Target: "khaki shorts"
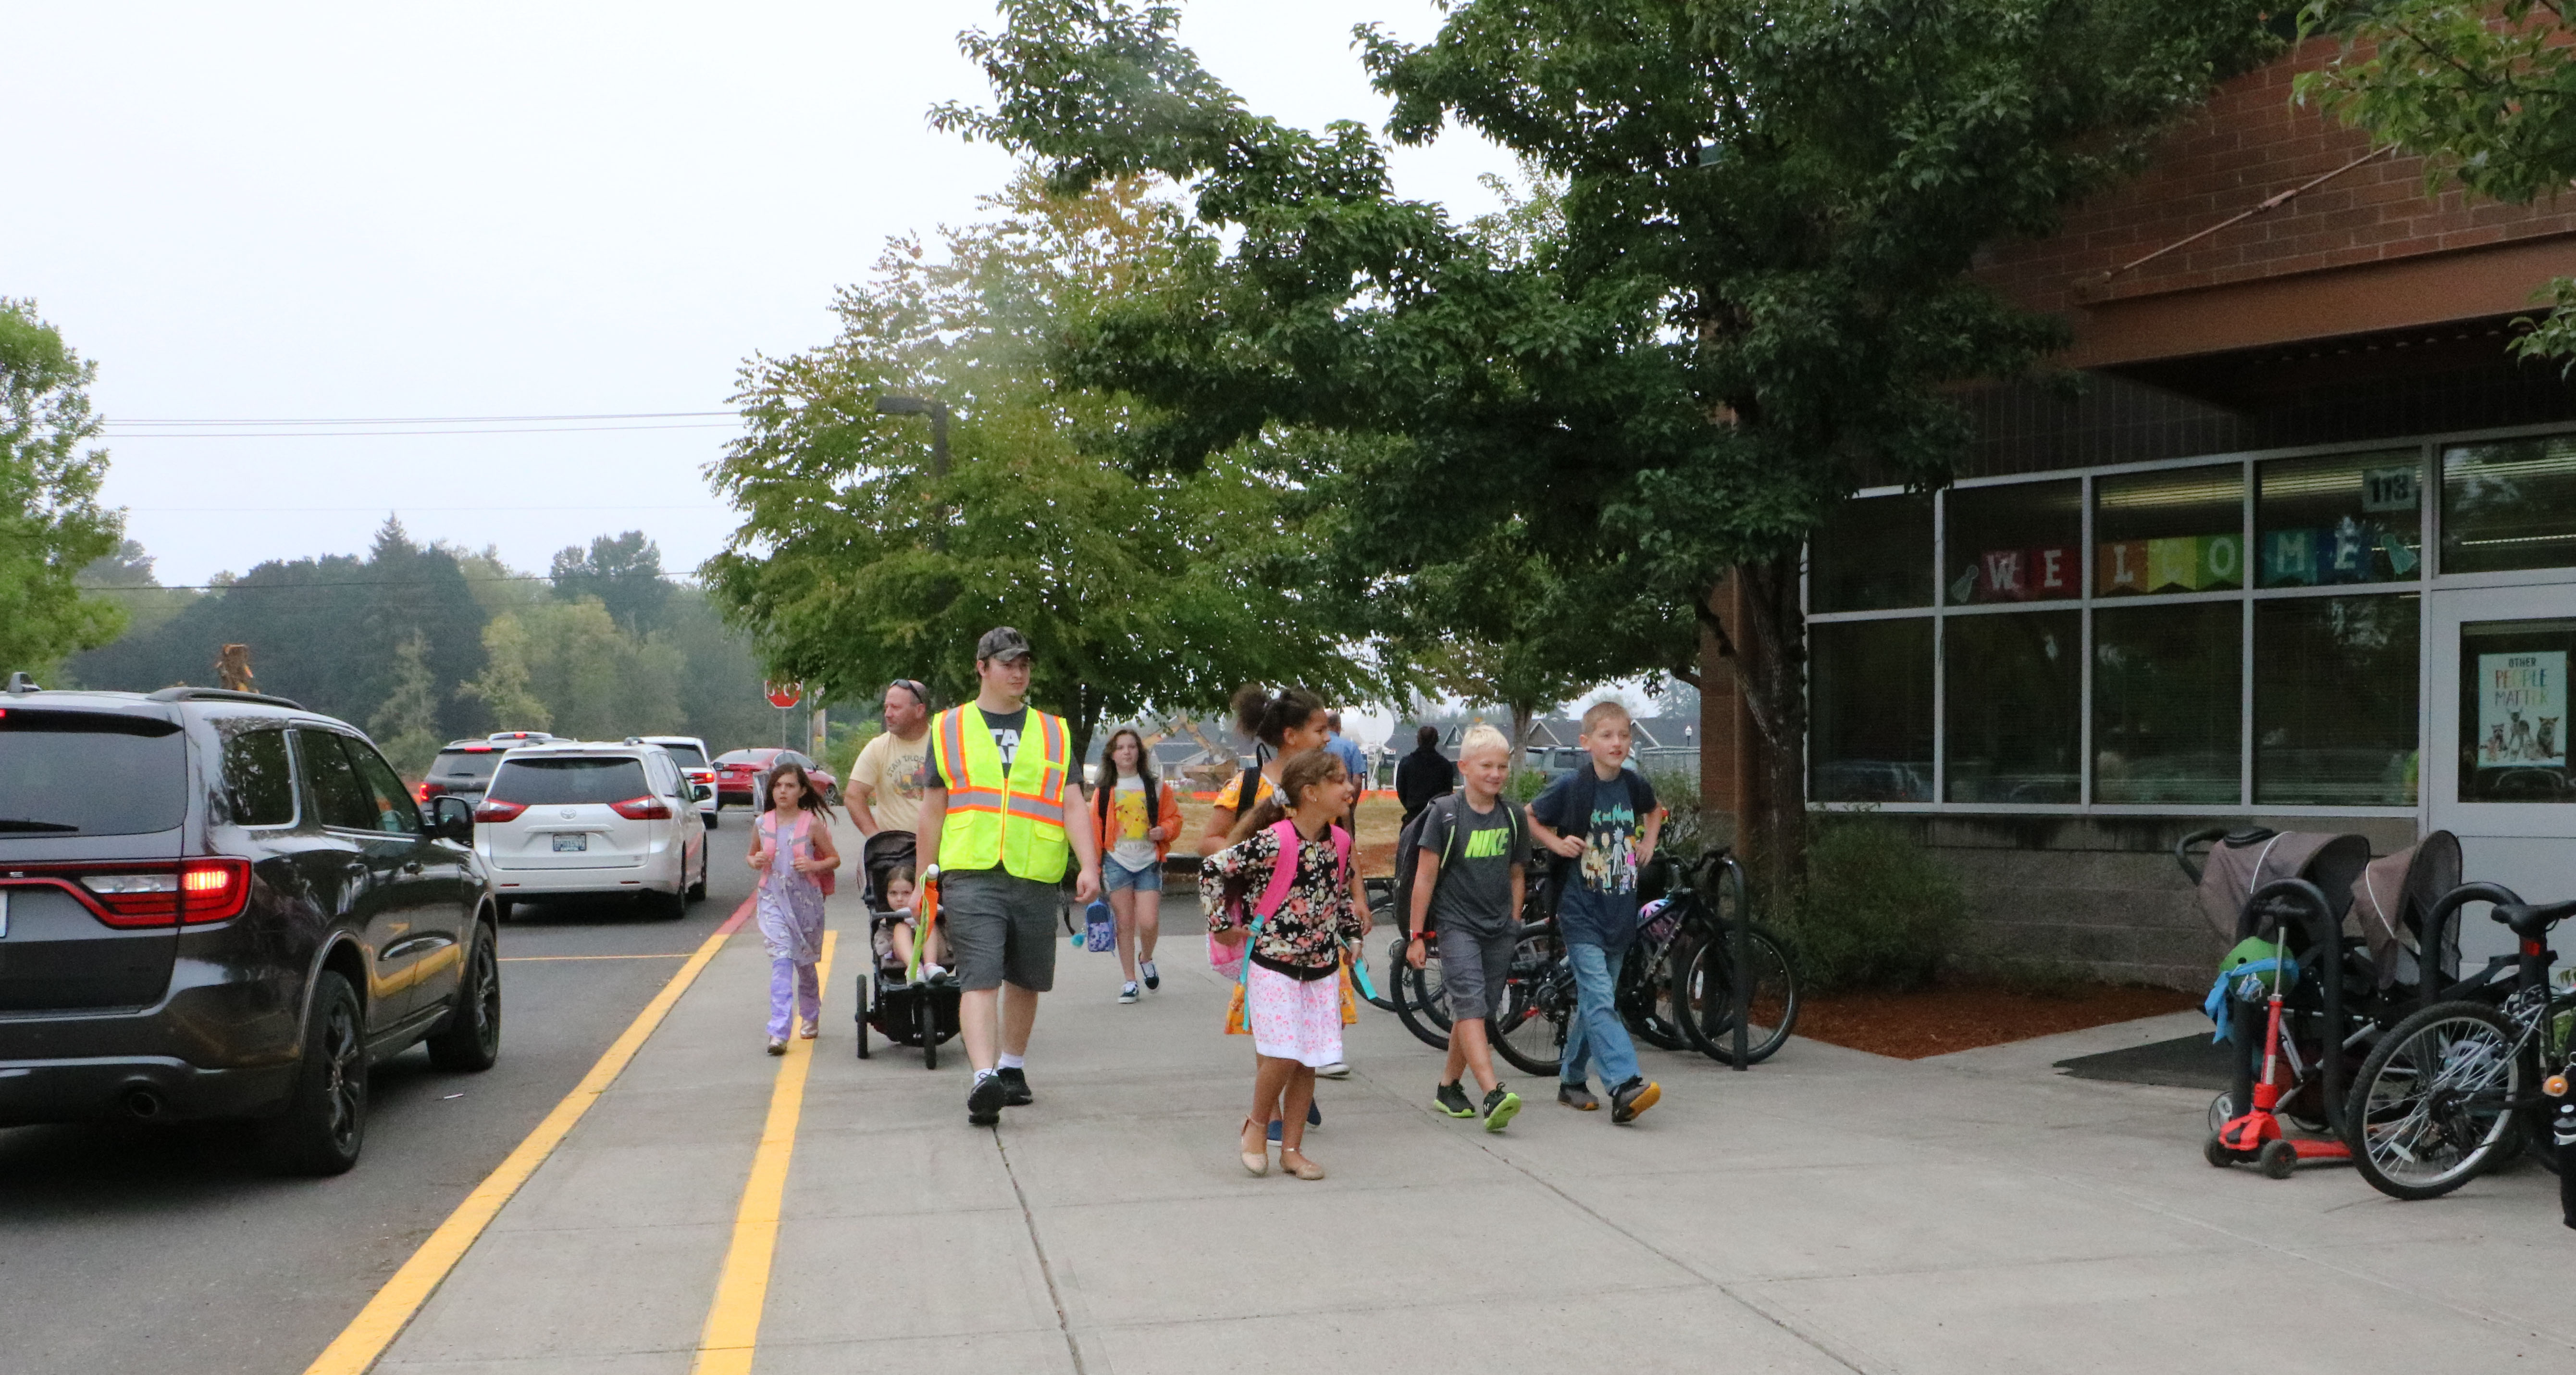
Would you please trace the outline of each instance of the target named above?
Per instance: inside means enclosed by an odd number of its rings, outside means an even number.
[[[940,874],[937,929],[944,933],[950,966],[963,990],[995,989],[1005,982],[1035,992],[1051,991],[1056,961],[1060,891],[1058,884],[1022,879],[997,869]]]

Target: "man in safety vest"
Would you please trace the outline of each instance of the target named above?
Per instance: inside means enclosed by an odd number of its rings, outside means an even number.
[[[993,1125],[1002,1107],[1032,1103],[1023,1065],[1040,995],[1053,986],[1060,884],[1070,856],[1080,862],[1074,900],[1087,905],[1100,890],[1100,859],[1088,807],[1080,806],[1064,720],[1026,705],[1033,650],[1018,630],[999,626],[983,635],[977,647],[978,695],[975,702],[940,713],[931,725],[918,824],[917,858],[923,880],[938,879],[938,918],[961,989],[960,1026],[975,1074],[967,1105],[970,1124]]]

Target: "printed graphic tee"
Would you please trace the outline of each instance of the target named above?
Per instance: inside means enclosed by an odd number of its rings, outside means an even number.
[[[1509,802],[1498,799],[1491,812],[1478,812],[1461,796],[1455,800],[1455,847],[1447,805],[1435,805],[1422,833],[1420,853],[1447,857],[1431,901],[1430,912],[1434,928],[1497,936],[1508,929],[1515,916],[1510,905],[1510,872],[1519,858],[1513,852],[1512,840],[1515,829]]]
[[[999,753],[1002,768],[1006,775],[1012,766],[1016,751],[1027,722],[1028,709],[1024,707],[1010,713],[984,713],[983,717]],[[920,777],[926,786],[953,787],[953,780],[943,774],[937,754],[933,751],[925,755]]]
[[[862,750],[853,769],[852,784],[863,784],[872,789],[870,809],[881,827],[901,831],[915,831],[924,788],[921,775],[931,736],[926,729],[918,740],[906,742],[888,733],[872,738]]]
[[[1151,826],[1149,802],[1142,779],[1132,774],[1118,778],[1111,796],[1111,834],[1114,841],[1110,856],[1128,871],[1138,872],[1154,866],[1158,846],[1149,838]]]
[[[1531,805],[1531,815],[1561,833],[1583,837],[1586,846],[1580,858],[1572,862],[1558,906],[1560,934],[1568,944],[1593,944],[1620,951],[1634,942],[1638,911],[1636,845],[1657,804],[1650,786],[1635,772],[1623,769],[1618,778],[1605,781],[1594,777],[1592,806],[1588,817],[1564,816],[1578,772],[1552,783]]]

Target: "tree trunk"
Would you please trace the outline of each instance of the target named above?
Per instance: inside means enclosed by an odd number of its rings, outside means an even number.
[[[1526,751],[1529,737],[1535,727],[1536,705],[1528,703],[1511,703],[1507,705],[1512,727],[1511,772],[1516,775],[1527,767]]]
[[[1805,624],[1799,601],[1799,560],[1794,550],[1759,563],[1739,565],[1730,572],[1739,588],[1740,625],[1711,625],[1748,703],[1757,735],[1760,792],[1738,817],[1740,846],[1750,867],[1768,892],[1787,892],[1804,880],[1807,831],[1806,772]]]

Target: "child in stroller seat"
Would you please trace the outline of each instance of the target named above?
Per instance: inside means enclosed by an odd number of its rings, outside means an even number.
[[[886,872],[882,884],[885,911],[891,920],[884,921],[880,929],[894,964],[908,970],[913,962],[915,941],[919,938],[916,904],[917,888],[912,867],[907,863],[894,866]],[[938,982],[948,976],[941,963],[944,941],[940,933],[934,929],[921,953],[924,982]]]

